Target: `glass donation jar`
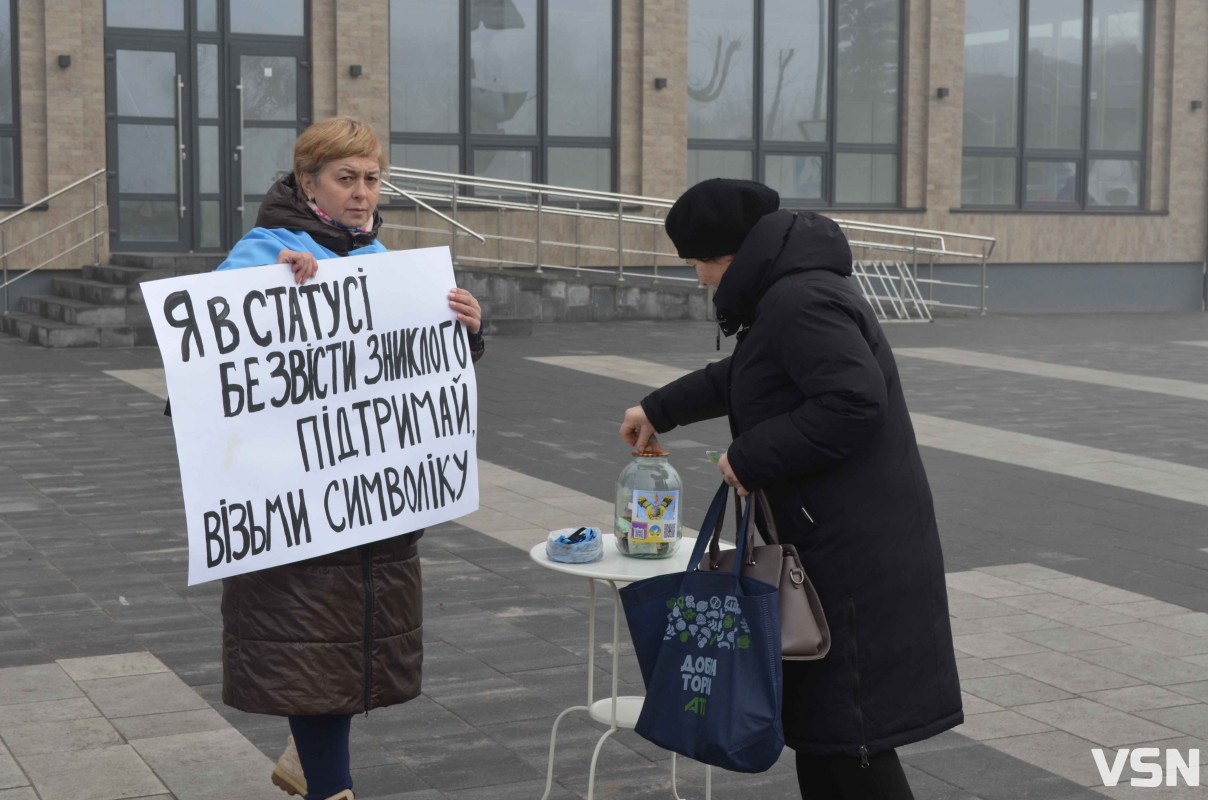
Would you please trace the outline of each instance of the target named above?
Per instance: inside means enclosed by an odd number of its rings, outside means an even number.
[[[652,437],[645,450],[633,452],[633,459],[621,472],[616,485],[615,525],[614,530],[618,549],[628,556],[640,558],[665,558],[675,554],[682,538],[682,483],[678,472],[669,464],[667,451],[663,450]]]

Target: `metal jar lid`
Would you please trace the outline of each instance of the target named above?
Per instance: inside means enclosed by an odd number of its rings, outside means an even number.
[[[653,435],[644,449],[631,451],[632,455],[636,457],[665,457],[669,456],[669,452],[662,448]]]

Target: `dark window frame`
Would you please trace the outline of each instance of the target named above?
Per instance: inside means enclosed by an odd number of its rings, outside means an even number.
[[[765,36],[765,0],[753,0],[754,26],[752,130],[753,140],[688,138],[688,150],[730,150],[752,153],[754,179],[762,182],[766,179],[765,156],[821,155],[822,159],[821,199],[782,197],[781,202],[786,207],[820,209],[904,210],[904,174],[903,142],[905,138],[904,94],[906,87],[906,33],[907,12],[904,0],[898,0],[898,58],[896,103],[897,135],[893,144],[843,143],[837,142],[838,54],[838,0],[827,0],[827,113],[825,142],[793,142],[764,139],[763,68]],[[885,202],[840,203],[835,199],[837,164],[839,154],[889,154],[896,158],[895,195],[888,207]]]
[[[999,157],[1015,159],[1015,202],[1008,204],[965,204],[962,197],[960,210],[1014,210],[1060,213],[1076,212],[1116,214],[1148,211],[1148,192],[1150,136],[1149,132],[1154,50],[1154,2],[1143,0],[1141,43],[1142,47],[1142,88],[1139,150],[1107,150],[1090,148],[1090,102],[1093,47],[1093,16],[1095,0],[1083,0],[1082,34],[1083,38],[1082,66],[1080,147],[1076,150],[1032,148],[1027,146],[1028,57],[1030,0],[1019,0],[1020,28],[1018,54],[1017,130],[1015,147],[962,146],[962,159],[972,157]],[[1126,160],[1139,162],[1140,168],[1136,203],[1128,206],[1090,205],[1089,200],[1090,164],[1098,160]],[[1076,187],[1074,201],[1028,201],[1027,196],[1027,169],[1029,162],[1074,161],[1076,165]]]
[[[22,160],[20,69],[20,60],[19,3],[15,0],[8,0],[10,17],[9,21],[11,72],[11,93],[13,121],[7,124],[0,124],[0,138],[10,138],[13,142],[13,180],[14,194],[10,196],[0,195],[0,207],[22,206],[24,194]]]
[[[537,0],[537,37],[536,46],[538,95],[537,100],[537,133],[533,135],[473,133],[470,128],[470,95],[468,78],[471,64],[469,18],[471,0],[458,0],[459,23],[458,28],[458,133],[413,133],[391,130],[389,145],[404,144],[458,146],[457,172],[472,177],[475,150],[525,150],[533,152],[533,183],[548,183],[548,149],[571,147],[608,150],[610,154],[610,187],[605,191],[616,191],[619,182],[618,111],[620,0],[611,0],[612,24],[611,49],[610,134],[606,137],[549,135],[549,66],[548,62],[549,26],[549,6],[554,0]],[[392,198],[389,204],[409,206],[410,202],[400,198]],[[392,2],[388,7],[388,15],[394,14]]]

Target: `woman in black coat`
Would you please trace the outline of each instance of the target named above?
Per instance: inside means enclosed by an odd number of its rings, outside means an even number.
[[[963,722],[962,708],[948,613],[943,564],[932,499],[891,350],[870,306],[851,283],[852,257],[845,236],[834,221],[809,211],[778,210],[779,195],[758,183],[716,179],[689,188],[668,214],[666,228],[680,255],[696,268],[701,284],[717,286],[714,302],[722,332],[738,338],[732,355],[654,391],[626,413],[620,433],[630,444],[641,446],[652,433],[727,414],[734,439],[719,466],[726,481],[744,494],[760,488],[768,496],[782,541],[795,545],[821,598],[832,636],[831,652],[819,662],[784,661],[784,723],[786,743],[795,750],[802,796],[814,800],[900,800],[912,797],[894,748],[932,736]]]

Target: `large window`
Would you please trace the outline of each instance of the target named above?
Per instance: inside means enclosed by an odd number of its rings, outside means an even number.
[[[391,162],[398,166],[609,191],[614,184],[614,0],[390,0],[391,83]]]
[[[10,0],[0,0],[0,203],[16,204],[21,201],[20,159],[18,69],[15,3]]]
[[[962,205],[975,208],[1084,209],[1140,208],[1144,201],[1144,170],[1148,0],[966,0]]]
[[[688,184],[713,177],[756,178],[776,189],[787,204],[805,206],[894,206],[899,204],[901,44],[901,0],[688,0],[689,18],[688,69]]]

